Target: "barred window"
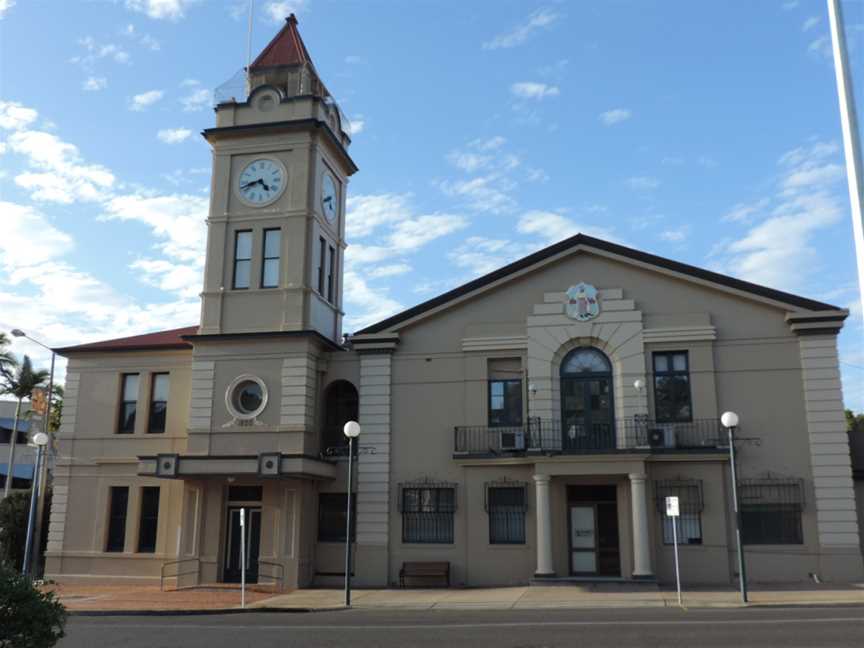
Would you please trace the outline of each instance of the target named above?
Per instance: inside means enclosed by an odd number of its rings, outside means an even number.
[[[666,497],[674,496],[678,497],[680,514],[677,521],[677,532],[679,544],[702,544],[701,513],[703,509],[702,484],[701,480],[675,479],[677,480],[659,480],[655,482],[655,491],[657,508],[662,520],[664,544],[673,544],[674,540],[673,525],[676,524],[674,518],[665,515],[665,503]]]
[[[747,544],[803,544],[803,533],[801,517],[804,503],[803,484],[800,479],[766,478],[741,480],[738,485],[742,528],[742,543]]]
[[[489,544],[525,544],[526,490],[523,485],[509,485],[487,485],[487,501],[486,505],[489,519]]]
[[[407,543],[430,543],[453,544],[454,538],[455,486],[419,487],[421,486],[403,486],[401,495],[402,523],[402,542]]]

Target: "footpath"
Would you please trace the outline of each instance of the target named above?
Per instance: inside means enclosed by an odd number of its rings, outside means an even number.
[[[352,607],[356,609],[417,610],[450,609],[481,609],[485,610],[530,609],[677,607],[677,592],[673,589],[645,584],[595,584],[448,589],[356,589],[352,591]],[[45,587],[54,591],[71,614],[196,614],[241,612],[241,593],[236,587],[215,586],[161,592],[157,586],[109,586],[57,584]],[[754,586],[749,593],[749,606],[864,605],[864,583],[848,585],[813,585],[806,587]],[[275,594],[271,592],[246,588],[246,611],[311,612],[344,609],[344,592],[336,589],[303,589]],[[742,607],[739,591],[729,588],[696,588],[683,591],[683,606],[691,608]]]

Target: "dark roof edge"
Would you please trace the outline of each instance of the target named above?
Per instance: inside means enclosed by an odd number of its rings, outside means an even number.
[[[52,348],[52,351],[64,357],[69,354],[86,353],[119,352],[132,351],[132,352],[145,351],[176,350],[192,350],[191,344],[185,343],[165,343],[163,344],[121,345],[92,346],[80,345],[57,348]]]
[[[735,278],[603,240],[588,236],[581,233],[554,244],[516,261],[388,318],[355,332],[354,335],[370,333],[378,333],[469,293],[558,254],[578,245],[585,245],[649,264],[753,294],[809,310],[843,310],[836,306],[802,297]]]
[[[327,137],[345,159],[354,174],[359,168],[338,138],[332,131],[326,122],[313,118],[305,119],[229,126],[215,127],[205,129],[200,133],[209,141],[210,135],[219,135],[225,133],[237,133],[285,129],[298,129],[311,126],[323,130]],[[300,97],[292,97],[291,101],[302,98],[309,98],[323,103],[321,98],[314,95],[304,95]]]

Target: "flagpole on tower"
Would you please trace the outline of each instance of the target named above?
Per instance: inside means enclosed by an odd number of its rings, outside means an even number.
[[[852,218],[858,274],[859,294],[861,301],[862,313],[864,313],[864,212],[864,188],[862,184],[864,177],[856,112],[851,73],[849,65],[841,4],[840,0],[827,0],[838,94]]]
[[[250,69],[251,63],[253,16],[254,0],[249,0],[249,6],[247,30],[247,45],[246,78],[246,85],[247,95],[251,90]]]

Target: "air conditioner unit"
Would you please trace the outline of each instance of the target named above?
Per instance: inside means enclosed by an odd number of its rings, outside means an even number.
[[[654,427],[649,430],[649,443],[652,449],[669,449],[677,447],[676,431],[674,426],[662,426]]]
[[[525,450],[525,433],[520,429],[509,429],[500,433],[501,449],[506,451],[521,450]]]

